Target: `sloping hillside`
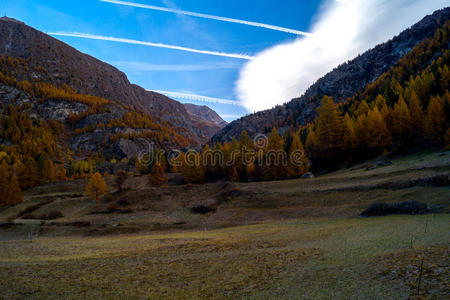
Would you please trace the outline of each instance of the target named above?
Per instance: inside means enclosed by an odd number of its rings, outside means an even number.
[[[305,125],[316,117],[316,108],[319,107],[321,98],[326,95],[331,97],[338,103],[344,101],[348,98],[353,96],[379,77],[393,66],[415,46],[425,39],[429,37],[450,18],[450,8],[444,8],[427,17],[384,44],[379,45],[354,59],[338,67],[320,79],[307,90],[303,96],[292,100],[287,104],[278,106],[272,109],[255,113],[235,121],[229,124],[212,138],[213,141],[226,141],[238,136],[245,129],[251,136],[257,133],[268,133],[274,126],[279,128],[292,125],[297,126]]]
[[[28,26],[21,22],[3,16],[0,20],[0,56],[20,59],[19,63],[6,69],[18,80],[27,80],[31,82],[47,82],[59,86],[64,84],[72,88],[79,93],[92,95],[116,101],[127,105],[136,110],[149,114],[158,120],[169,122],[175,126],[186,128],[197,144],[207,140],[212,133],[210,128],[204,129],[201,122],[197,122],[197,119],[193,120],[182,104],[163,95],[154,92],[150,92],[129,82],[125,74],[113,67],[93,57],[82,53],[60,41]]]
[[[316,217],[355,217],[373,202],[381,202],[386,203],[413,200],[440,207],[448,213],[449,197],[450,152],[446,151],[408,156],[392,161],[392,165],[384,166],[376,160],[336,172],[310,179],[302,179],[268,182],[238,183],[220,182],[197,185],[180,185],[177,179],[178,174],[170,174],[169,186],[160,188],[151,186],[146,176],[131,176],[125,181],[122,192],[112,187],[115,178],[106,178],[111,193],[98,202],[87,197],[84,190],[88,180],[54,182],[39,186],[25,192],[25,201],[21,204],[0,210],[0,223],[10,221],[18,224],[37,223],[44,221],[43,227],[50,235],[59,225],[69,232],[88,232],[93,229],[103,232],[145,231],[149,230],[201,228],[206,226],[211,228],[232,226],[295,218]],[[60,217],[45,221],[46,216],[53,211],[60,211]],[[195,207],[211,208],[204,214],[192,212]],[[72,225],[73,222],[85,222],[86,226],[80,229]],[[113,224],[122,224],[119,228]]]

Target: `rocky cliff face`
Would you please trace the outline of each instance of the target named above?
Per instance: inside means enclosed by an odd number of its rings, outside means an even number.
[[[23,59],[27,67],[15,70],[17,80],[28,80],[34,82],[43,81],[58,85],[65,84],[74,89],[79,93],[92,95],[124,103],[132,108],[149,114],[163,122],[169,122],[174,125],[185,128],[190,132],[196,143],[201,143],[207,140],[214,133],[210,127],[202,128],[203,124],[189,114],[183,104],[157,93],[151,92],[129,82],[126,75],[112,66],[90,56],[82,53],[62,42],[13,19],[2,17],[0,21],[0,56]]]
[[[354,59],[338,67],[320,79],[307,90],[303,96],[292,100],[288,103],[269,110],[258,112],[242,118],[229,124],[212,138],[213,141],[224,141],[229,140],[234,136],[238,136],[244,129],[251,135],[268,132],[273,126],[280,127],[292,125],[304,125],[313,120],[321,99],[325,94],[331,97],[337,102],[342,102],[362,90],[370,83],[374,81],[396,64],[398,60],[410,51],[415,46],[431,35],[450,18],[450,7],[435,12],[430,16],[426,17],[418,23],[387,42],[377,46]]]
[[[106,160],[116,159],[120,160],[124,158],[130,159],[137,157],[144,151],[148,151],[150,146],[153,141],[151,138],[137,138],[133,139],[121,138],[112,141],[109,139],[120,132],[124,137],[148,131],[148,129],[138,129],[114,127],[110,128],[98,128],[91,130],[87,130],[78,134],[76,129],[83,129],[100,124],[107,124],[111,121],[122,117],[128,110],[122,106],[115,103],[108,104],[105,109],[107,112],[89,114],[76,123],[73,129],[69,121],[70,115],[78,115],[88,111],[88,106],[78,102],[69,102],[62,100],[51,100],[40,102],[33,96],[15,87],[9,86],[0,82],[0,117],[10,105],[23,107],[27,107],[26,111],[32,119],[48,121],[52,120],[61,122],[64,126],[65,130],[61,136],[60,145],[67,146],[74,153],[82,153],[87,154],[98,153],[102,153]],[[179,145],[167,141],[163,148],[168,149],[179,148]],[[12,142],[8,140],[2,140],[0,137],[0,146],[11,146]]]

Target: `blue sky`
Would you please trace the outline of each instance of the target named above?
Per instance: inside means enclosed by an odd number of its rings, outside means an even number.
[[[0,11],[10,17],[16,18],[37,29],[46,32],[77,32],[174,45],[204,50],[252,55],[278,44],[295,40],[298,36],[288,33],[230,23],[102,2],[95,0],[62,1],[50,0],[30,1],[20,0],[1,0]],[[58,36],[57,38],[80,50],[115,66],[126,73],[130,81],[150,90],[179,92],[233,100],[237,98],[234,85],[238,79],[240,70],[247,61],[243,59],[206,55],[175,50],[97,40]],[[129,0],[132,2],[173,8],[202,13],[270,24],[305,31],[309,29],[311,23],[319,8],[320,1],[307,0],[303,1],[295,0],[278,1],[274,0],[247,1],[237,0],[218,1],[210,0]],[[229,121],[248,112],[243,106],[203,102],[190,100],[189,102],[208,105]]]
[[[307,36],[245,25],[167,12],[110,3],[121,0],[83,0],[71,1],[49,0],[0,0],[0,11],[44,32],[79,34],[84,37],[55,36],[79,50],[115,66],[126,73],[131,82],[150,90],[190,94],[237,101],[239,105],[213,102],[205,102],[172,97],[177,100],[210,106],[228,122],[250,112],[267,109],[302,95],[311,84],[334,68],[373,47],[393,37],[434,11],[449,5],[449,0],[247,0],[127,0],[133,4],[142,4],[274,25],[295,30],[309,32]],[[233,57],[218,56],[130,43],[129,40],[154,43],[227,54]],[[94,35],[98,37],[127,39],[128,43],[91,39],[86,39],[87,35]]]

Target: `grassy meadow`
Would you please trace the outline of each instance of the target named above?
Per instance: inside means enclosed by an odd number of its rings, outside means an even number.
[[[301,219],[204,231],[200,230],[166,233],[119,235],[96,237],[48,237],[38,238],[32,242],[25,240],[13,240],[1,242],[2,255],[0,259],[0,296],[6,298],[64,298],[69,299],[92,298],[127,299],[192,298],[208,298],[225,299],[241,297],[259,299],[287,298],[308,299],[314,298],[391,299],[405,299],[416,294],[420,262],[424,259],[424,270],[420,294],[441,299],[448,296],[448,268],[450,233],[449,214],[424,216],[396,216],[362,219],[356,218],[328,219]]]
[[[234,298],[259,299],[442,299],[450,297],[449,278],[450,215],[447,207],[441,213],[417,216],[391,216],[368,218],[357,217],[362,210],[375,201],[388,202],[411,200],[449,206],[450,187],[435,182],[450,174],[450,152],[421,154],[393,161],[392,165],[368,170],[365,164],[315,178],[261,183],[216,183],[188,186],[149,187],[145,177],[132,177],[127,180],[127,190],[120,193],[114,192],[99,203],[89,199],[82,193],[86,181],[52,183],[27,191],[24,204],[0,210],[0,299],[47,299],[51,298],[76,299],[230,299]],[[195,214],[189,209],[197,205],[213,206],[216,211],[203,215]],[[41,216],[57,209],[63,216],[54,220],[44,220]],[[112,204],[124,210],[107,210]]]

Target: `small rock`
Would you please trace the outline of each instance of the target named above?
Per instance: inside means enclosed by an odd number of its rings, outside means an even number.
[[[391,161],[383,160],[382,161],[378,161],[377,164],[377,165],[382,167],[383,166],[388,166],[392,165],[392,162]]]
[[[310,178],[314,178],[315,177],[313,173],[312,172],[308,172],[304,174],[300,177],[303,178],[308,178],[306,179]]]

